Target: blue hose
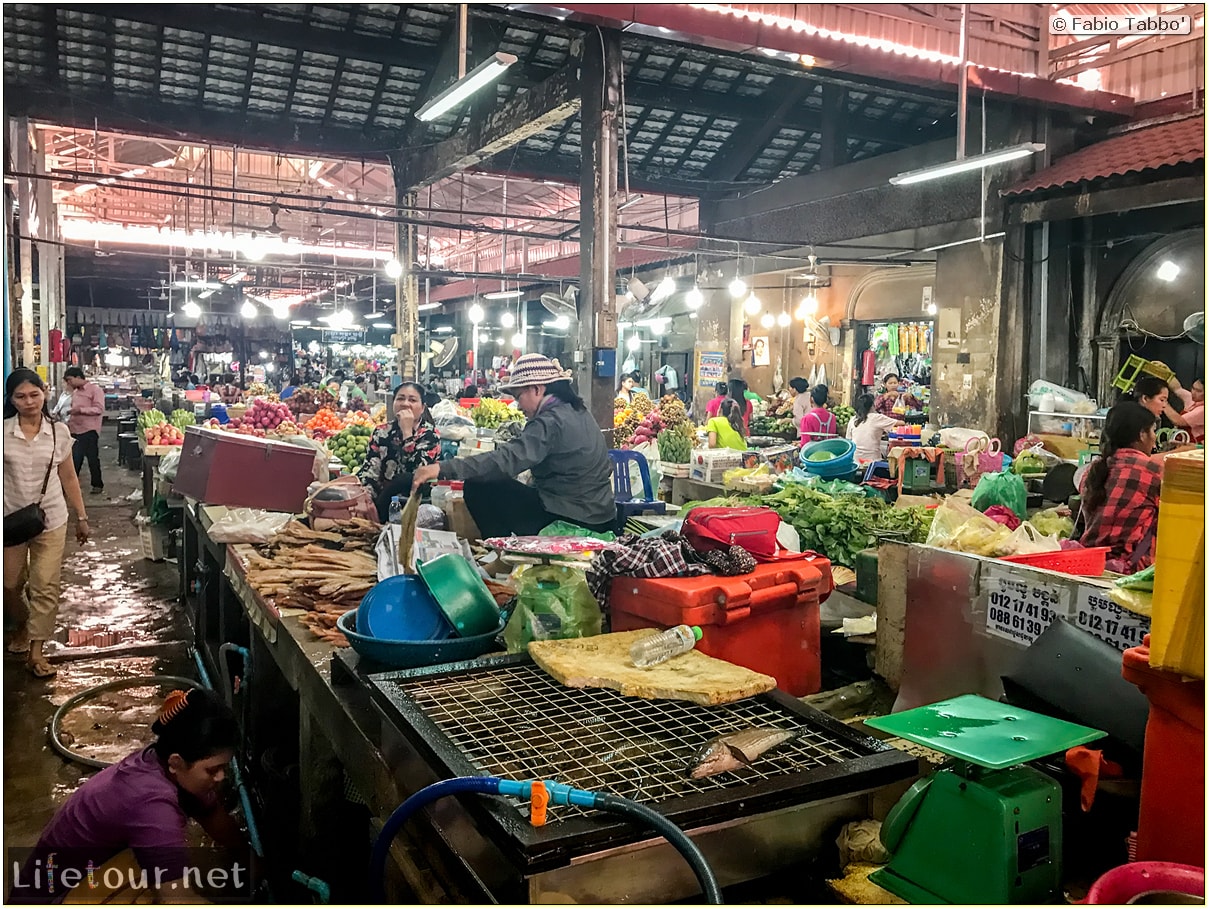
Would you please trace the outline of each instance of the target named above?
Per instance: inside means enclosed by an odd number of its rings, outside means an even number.
[[[386,901],[384,875],[390,846],[408,819],[422,807],[445,796],[466,793],[496,794],[527,799],[531,797],[533,781],[519,782],[490,777],[459,777],[432,784],[413,794],[389,816],[375,841],[371,855],[369,878],[375,900],[382,904]],[[645,806],[617,796],[577,789],[551,781],[544,781],[551,805],[569,805],[606,810],[645,822],[662,835],[682,854],[696,875],[708,904],[723,904],[723,899],[715,875],[697,846],[677,827],[662,815]]]
[[[265,855],[253,814],[251,801],[239,767],[238,761],[233,757],[230,763],[233,782],[239,794],[241,806],[247,823],[249,842],[256,854],[263,859]],[[194,648],[192,652],[202,684],[209,690],[213,690],[213,686],[198,649]]]

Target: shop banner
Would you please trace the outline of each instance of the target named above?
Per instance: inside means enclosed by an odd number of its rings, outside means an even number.
[[[986,610],[986,631],[990,634],[1029,646],[1044,632],[1056,617],[1068,618],[1070,611],[1071,591],[1062,584],[1024,578],[994,566],[984,566],[981,576],[980,595]]]
[[[344,330],[322,329],[321,334],[322,340],[329,343],[364,343],[365,339],[365,334],[364,330]]]
[[[697,358],[698,387],[712,388],[718,382],[725,381],[725,351],[698,351]]]
[[[1144,635],[1150,631],[1150,619],[1125,610],[1108,598],[1108,590],[1103,588],[1081,585],[1077,592],[1075,624],[1099,639],[1122,651],[1141,645]]]

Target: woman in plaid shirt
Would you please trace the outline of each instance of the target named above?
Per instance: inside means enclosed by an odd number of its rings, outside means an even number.
[[[1162,469],[1150,456],[1156,443],[1155,415],[1137,402],[1122,402],[1111,409],[1106,418],[1101,440],[1101,453],[1088,470],[1082,490],[1082,509],[1087,524],[1080,541],[1086,548],[1109,546],[1109,570],[1132,573],[1147,567],[1153,562],[1153,543],[1156,534]]]

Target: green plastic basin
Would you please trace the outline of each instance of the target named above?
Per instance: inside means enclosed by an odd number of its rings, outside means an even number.
[[[477,572],[465,558],[454,553],[446,553],[426,563],[419,563],[416,568],[439,606],[460,637],[469,637],[489,633],[500,624],[500,611],[487,587]]]

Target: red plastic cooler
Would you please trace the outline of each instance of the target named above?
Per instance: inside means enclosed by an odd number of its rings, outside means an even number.
[[[735,577],[707,576],[656,579],[620,578],[613,581],[610,598],[611,626],[614,631],[685,624],[701,626],[704,635],[695,647],[705,654],[775,677],[779,688],[796,697],[818,692],[821,683],[819,607],[832,590],[830,562],[822,556],[804,559],[760,564],[752,573]]]
[[[1163,861],[1205,867],[1205,790],[1204,681],[1186,681],[1177,673],[1150,667],[1150,635],[1146,635],[1142,646],[1125,650],[1121,675],[1140,689],[1150,702],[1149,718],[1146,726],[1136,856],[1138,861]]]

